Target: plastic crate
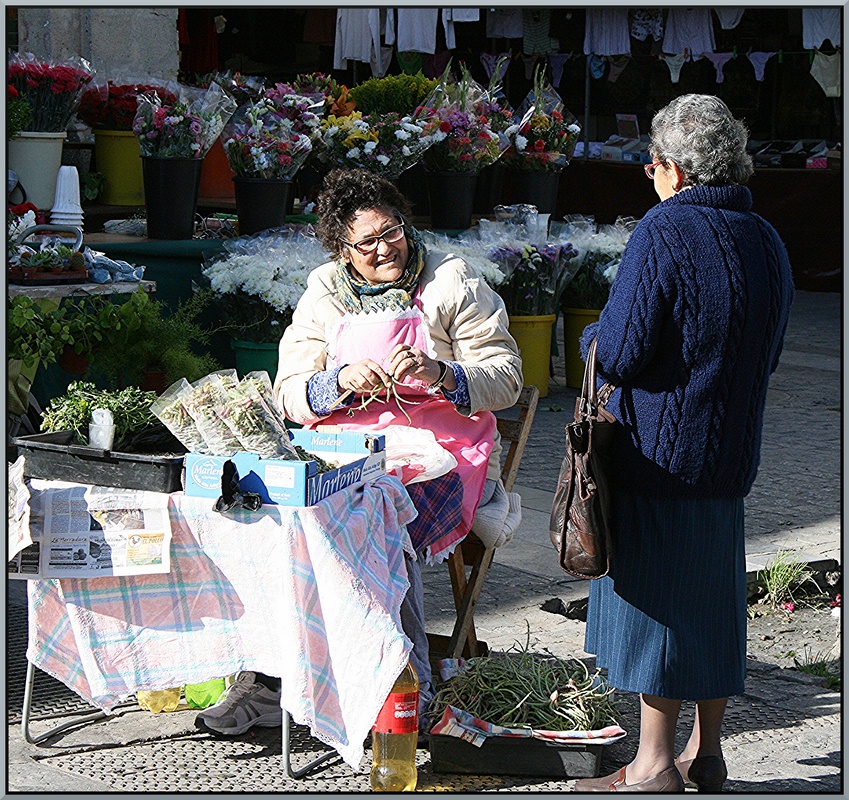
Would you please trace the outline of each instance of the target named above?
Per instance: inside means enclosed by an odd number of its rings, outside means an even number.
[[[17,448],[18,456],[25,455],[24,474],[29,477],[166,493],[180,491],[183,487],[184,456],[180,454],[151,455],[138,453],[126,453],[75,444],[73,431],[58,431],[12,438],[10,443]]]
[[[603,744],[560,744],[533,738],[490,737],[479,747],[456,737],[444,735],[430,735],[429,742],[432,769],[436,773],[449,773],[563,778],[567,779],[599,776],[600,769]]]

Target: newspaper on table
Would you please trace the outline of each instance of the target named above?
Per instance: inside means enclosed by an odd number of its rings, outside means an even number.
[[[81,578],[168,573],[170,569],[170,551],[171,533],[167,494],[153,492],[32,479],[23,484],[30,494],[28,505],[29,511],[28,538],[39,548],[37,553],[13,549],[10,529],[10,551],[15,557],[9,564],[9,576],[28,579],[47,578]],[[26,542],[27,534],[15,533],[16,543]],[[33,570],[37,558],[37,571]]]
[[[24,477],[24,456],[20,456],[15,463],[8,466],[8,493],[7,506],[8,528],[8,550],[10,558],[8,570],[9,576],[22,578],[37,577],[40,551],[39,543],[33,541],[30,530],[30,493]]]

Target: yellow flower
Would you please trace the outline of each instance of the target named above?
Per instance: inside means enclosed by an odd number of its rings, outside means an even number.
[[[362,118],[362,113],[355,111],[351,115],[345,116],[340,116],[330,115],[322,121],[322,129],[326,130],[332,127],[336,127],[342,130],[347,130],[351,128],[354,122]]]
[[[548,129],[550,126],[550,120],[548,116],[543,114],[532,115],[531,121],[531,125],[532,129]]]

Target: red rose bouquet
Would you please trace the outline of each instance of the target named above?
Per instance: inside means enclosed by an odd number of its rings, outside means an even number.
[[[60,63],[39,61],[31,53],[13,54],[8,63],[8,82],[18,93],[19,97],[29,104],[32,114],[28,127],[31,131],[46,132],[63,132],[71,120],[84,90],[93,78],[93,72],[86,61],[76,58]]]

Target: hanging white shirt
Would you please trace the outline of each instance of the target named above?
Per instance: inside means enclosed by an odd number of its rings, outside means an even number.
[[[488,8],[486,18],[486,38],[523,38],[523,18],[521,9],[502,9]]]
[[[586,13],[585,36],[583,49],[585,54],[594,54],[600,56],[630,54],[630,34],[627,8],[607,8],[603,9],[587,8]]]
[[[446,49],[456,49],[456,42],[454,26],[454,22],[474,22],[479,20],[479,9],[457,8],[447,8],[442,10],[442,21],[445,33]]]
[[[802,30],[803,48],[808,49],[816,49],[820,48],[824,40],[828,39],[834,47],[841,47],[841,8],[802,8]]]
[[[435,53],[436,45],[436,33],[440,9],[436,8],[418,9],[398,8],[393,10],[397,16],[397,34],[393,27],[391,34],[389,22],[391,13],[387,13],[386,44],[395,44],[397,52],[417,52],[431,54]]]
[[[335,45],[334,50],[334,69],[347,69],[347,60],[354,60],[369,63],[380,53],[380,9],[337,9]]]
[[[705,7],[696,8],[671,8],[668,15],[665,34],[662,46],[662,53],[679,54],[689,51],[691,57],[696,58],[702,53],[711,53],[715,51],[715,43],[711,8]]]

